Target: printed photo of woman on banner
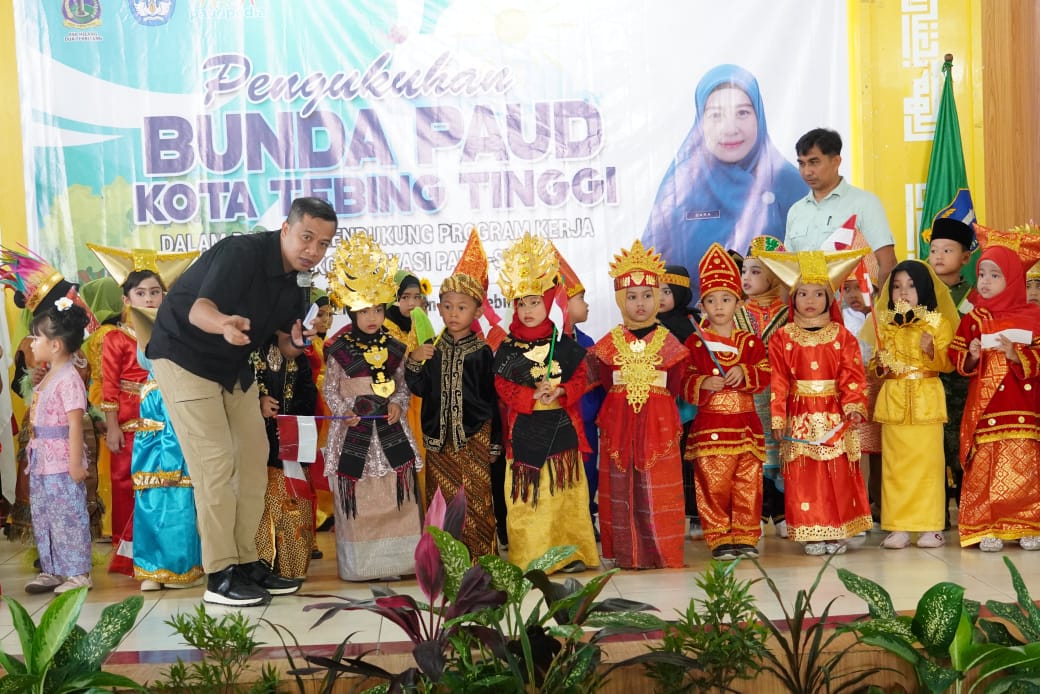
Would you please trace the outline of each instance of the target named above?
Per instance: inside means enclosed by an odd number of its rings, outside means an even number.
[[[756,78],[744,68],[729,63],[712,68],[701,79],[696,90],[696,120],[675,156],[659,187],[642,240],[645,246],[653,246],[667,262],[695,268],[709,246],[716,242],[727,248],[745,249],[753,237],[766,234],[783,239],[788,208],[808,191],[795,166],[785,159],[769,137],[761,94]]]

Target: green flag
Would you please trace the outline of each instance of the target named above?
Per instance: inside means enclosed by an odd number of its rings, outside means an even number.
[[[921,218],[918,245],[919,256],[927,259],[932,225],[937,217],[952,217],[969,225],[975,223],[975,213],[968,186],[958,119],[952,84],[952,56],[948,56],[942,67],[945,76],[938,111]]]

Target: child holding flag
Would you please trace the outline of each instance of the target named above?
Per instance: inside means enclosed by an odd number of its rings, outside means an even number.
[[[834,291],[868,251],[864,249],[835,252],[807,251],[796,253],[763,252],[758,255],[792,291],[792,321],[772,336],[769,346],[772,400],[771,425],[775,439],[780,440],[785,489],[786,517],[790,539],[805,543],[805,553],[814,556],[845,553],[847,539],[871,528],[872,520],[860,466],[860,448],[857,433],[848,425],[861,423],[866,415],[865,377],[857,339],[841,324],[840,310],[834,299]]]
[[[494,356],[495,386],[505,411],[506,453],[509,469],[505,489],[510,561],[523,568],[554,546],[573,545],[576,549],[568,560],[546,570],[572,572],[600,565],[589,505],[582,455],[589,450],[582,428],[581,399],[587,383],[584,349],[572,338],[563,334],[547,316],[557,294],[565,292],[558,282],[558,256],[548,241],[526,234],[503,253],[498,278],[505,298],[514,304],[514,314],[508,335]]]
[[[926,262],[908,259],[895,267],[882,291],[877,310],[878,334],[875,339],[872,329],[865,334],[869,342],[879,341],[871,365],[884,378],[874,412],[874,418],[881,426],[883,472],[882,477],[881,526],[891,532],[880,545],[888,549],[903,549],[911,543],[910,532],[921,532],[916,544],[925,549],[944,545],[945,458],[943,452],[943,424],[946,420],[945,392],[938,374],[953,369],[947,351],[959,317],[948,290]]]
[[[761,535],[760,520],[762,505],[762,462],[765,457],[762,423],[756,411],[753,394],[767,387],[769,368],[765,348],[756,334],[737,329],[734,320],[741,295],[741,279],[736,264],[721,245],[712,243],[699,266],[700,294],[705,327],[697,330],[685,341],[690,353],[690,365],[682,381],[682,396],[686,401],[697,404],[697,411],[687,441],[685,457],[693,462],[697,501],[705,540],[715,560],[732,560],[741,556],[758,557],[756,546]]]

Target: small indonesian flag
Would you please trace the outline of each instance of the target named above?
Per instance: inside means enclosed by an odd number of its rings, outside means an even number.
[[[286,490],[289,495],[295,498],[314,499],[314,494],[310,482],[300,462],[295,461],[283,460],[283,471],[285,480]]]
[[[311,416],[277,415],[277,422],[279,441],[279,449],[278,456],[280,460],[302,463],[313,463],[316,459],[318,450],[318,428],[315,417]]]
[[[114,548],[108,569],[108,573],[117,573],[133,577],[134,573],[133,552],[133,513],[127,523],[120,539]]]

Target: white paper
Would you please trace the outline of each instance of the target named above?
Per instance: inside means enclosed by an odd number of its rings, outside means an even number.
[[[982,349],[1000,349],[1000,336],[1006,337],[1009,341],[1019,344],[1030,344],[1032,341],[1032,332],[1028,330],[1016,328],[1009,328],[995,333],[984,333],[981,337],[981,345]]]

